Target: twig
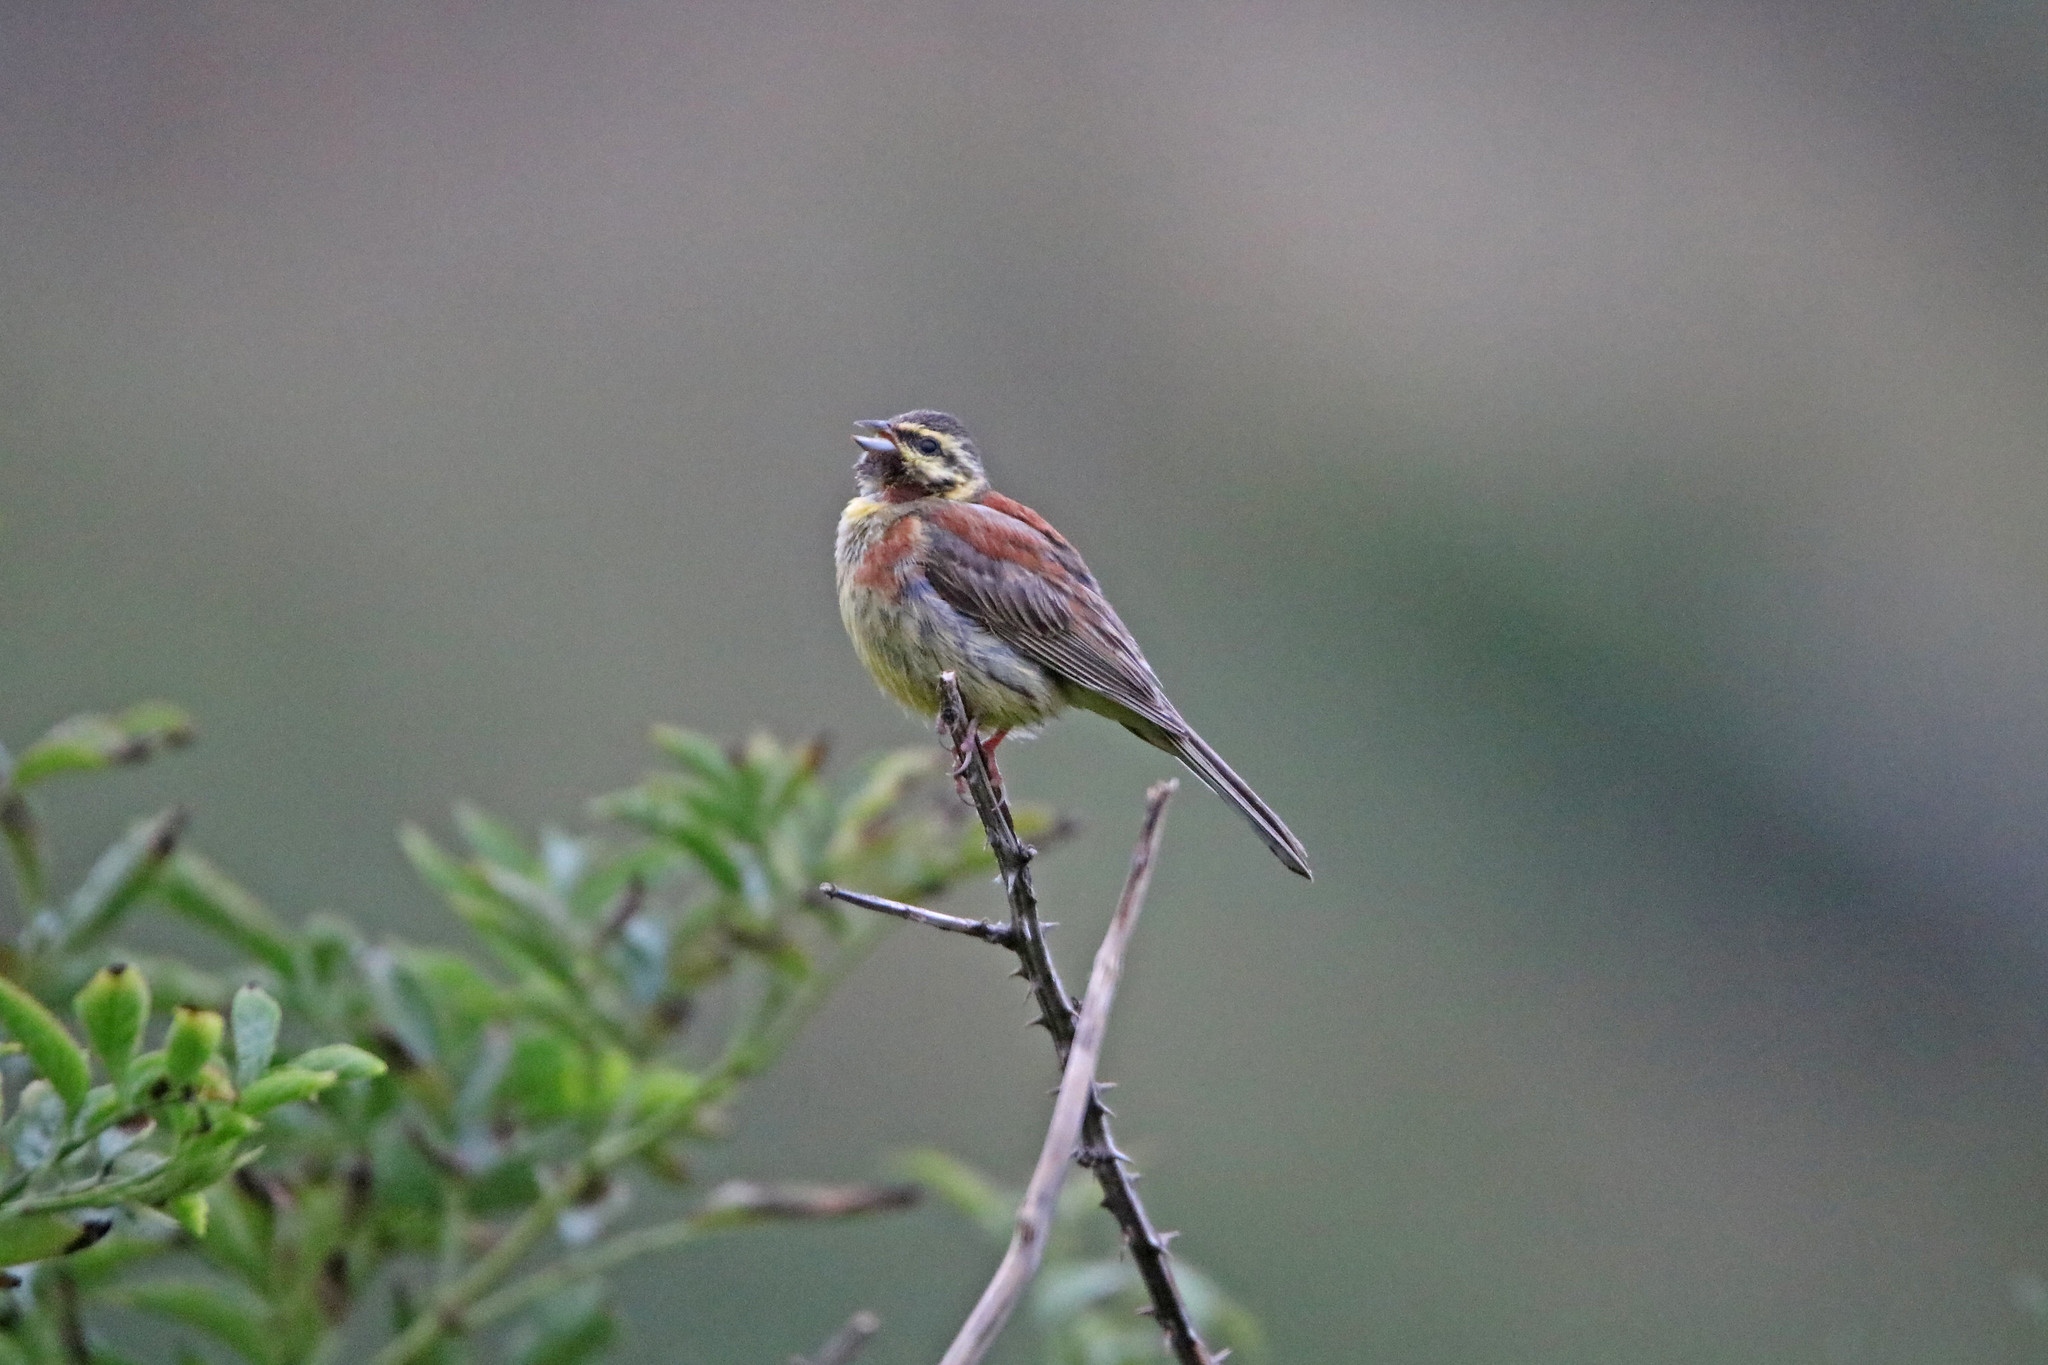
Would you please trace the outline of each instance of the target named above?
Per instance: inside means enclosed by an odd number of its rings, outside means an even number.
[[[682,1245],[710,1233],[767,1222],[834,1219],[905,1208],[916,1201],[917,1191],[907,1186],[763,1184],[735,1179],[715,1188],[696,1213],[621,1233],[592,1248],[570,1254],[478,1299],[461,1317],[464,1330],[478,1330],[562,1289],[605,1273],[643,1255]]]
[[[845,1324],[811,1357],[793,1356],[788,1365],[849,1365],[861,1352],[869,1341],[880,1329],[880,1319],[869,1310],[860,1310],[853,1314]]]
[[[1095,1103],[1095,1071],[1130,938],[1142,908],[1163,826],[1164,811],[1178,784],[1171,780],[1154,785],[1147,794],[1147,812],[1123,892],[1095,959],[1078,1027],[1067,1055],[1053,1115],[1035,1167],[1017,1212],[1014,1234],[997,1271],[941,1361],[941,1365],[978,1365],[1021,1299],[1040,1263],[1069,1163],[1074,1159],[1085,1115]]]
[[[706,1197],[697,1217],[709,1226],[772,1220],[826,1220],[908,1208],[918,1203],[923,1190],[915,1184],[845,1184],[835,1185],[794,1182],[766,1183],[737,1179],[724,1181]]]
[[[881,897],[847,890],[828,882],[820,885],[819,893],[828,898],[933,927],[963,934],[1004,947],[1012,947],[1013,933],[1008,925],[953,916]]]
[[[1040,1016],[1064,1065],[1074,1041],[1077,1012],[1061,984],[1042,935],[1028,866],[1034,851],[1018,837],[1007,802],[993,776],[953,674],[945,672],[940,679],[943,702],[938,725],[952,747],[958,771],[979,814],[1008,896],[1015,939],[1011,947],[1040,1007]],[[1135,1176],[1115,1144],[1107,1111],[1092,1087],[1083,1120],[1081,1162],[1093,1171],[1102,1190],[1104,1206],[1117,1222],[1151,1302],[1152,1313],[1179,1365],[1218,1365],[1201,1340],[1173,1277],[1165,1238],[1154,1228],[1135,1189]]]

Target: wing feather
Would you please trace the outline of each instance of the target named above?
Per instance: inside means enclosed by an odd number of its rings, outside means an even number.
[[[922,558],[928,580],[944,600],[1020,653],[1070,684],[1097,694],[1170,733],[1179,735],[1187,726],[1167,698],[1137,644],[1103,595],[1079,554],[1056,533],[1000,510],[971,503],[948,502],[924,514],[932,533]]]

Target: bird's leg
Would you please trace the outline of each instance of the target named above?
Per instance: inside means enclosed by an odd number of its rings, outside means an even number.
[[[1010,731],[1010,726],[998,731],[990,738],[983,741],[970,719],[968,741],[978,749],[987,767],[992,789],[1000,800],[1003,793],[1001,776],[995,760],[995,751]],[[974,804],[965,781],[965,775],[969,762],[968,753],[957,747],[954,751],[955,765],[952,771],[957,793],[963,802],[970,805]],[[942,715],[935,723],[935,728],[946,743],[951,747],[951,733]]]
[[[943,711],[935,720],[934,727],[941,741],[951,749],[954,761],[951,772],[956,788],[956,794],[963,804],[972,806],[973,802],[965,778],[969,763],[968,755],[965,747],[955,747],[946,716]],[[979,745],[976,733],[970,718],[968,732],[968,742]]]
[[[984,741],[979,741],[978,746],[988,770],[992,788],[1000,800],[1004,796],[1003,781],[997,765],[995,753],[997,748],[1010,731],[1008,727],[998,731],[991,737]]]

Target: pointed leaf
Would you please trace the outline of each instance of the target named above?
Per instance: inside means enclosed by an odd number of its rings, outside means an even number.
[[[735,770],[723,747],[705,735],[677,726],[657,723],[651,730],[652,742],[666,755],[680,766],[718,786],[724,786],[734,778]]]
[[[479,860],[513,870],[523,876],[537,880],[545,875],[540,858],[526,846],[516,831],[471,803],[461,802],[454,807],[454,817],[457,827]]]
[[[194,1082],[205,1065],[213,1059],[225,1030],[225,1021],[217,1011],[180,1007],[173,1011],[172,1022],[165,1039],[165,1076],[173,1082],[182,1085]]]
[[[91,1046],[117,1087],[121,1083],[138,1047],[151,1010],[151,990],[141,969],[122,962],[101,969],[76,996],[73,1007]]]
[[[313,1071],[294,1065],[285,1065],[275,1069],[256,1081],[243,1091],[236,1105],[245,1114],[260,1115],[283,1104],[313,1098],[335,1083],[338,1074],[332,1071]]]
[[[177,853],[163,866],[155,882],[155,895],[167,905],[289,979],[294,975],[295,963],[289,932],[275,919],[264,905],[202,856],[187,850]]]
[[[361,1048],[348,1044],[329,1044],[309,1050],[292,1060],[291,1065],[304,1070],[333,1072],[339,1080],[352,1080],[373,1078],[384,1074],[388,1068],[384,1061]]]
[[[235,1057],[234,1081],[238,1089],[246,1089],[265,1073],[274,1054],[282,1019],[282,1010],[276,1001],[259,987],[252,984],[236,990],[231,1006],[231,1023]]]
[[[25,1085],[16,1103],[16,1111],[7,1124],[9,1150],[17,1167],[29,1171],[40,1169],[55,1157],[67,1123],[67,1107],[62,1097],[48,1081],[38,1078]]]
[[[70,1108],[77,1108],[90,1086],[90,1066],[86,1055],[51,1012],[10,980],[0,976],[0,1027],[20,1044],[41,1076],[45,1077]]]
[[[93,771],[114,765],[143,761],[161,748],[177,747],[191,740],[192,724],[186,713],[166,702],[140,704],[117,716],[87,714],[65,719],[17,756],[13,778],[14,790],[21,790],[50,777],[69,772]]]
[[[57,1214],[38,1214],[21,1217],[0,1216],[0,1267],[30,1263],[84,1249],[102,1238],[112,1225],[106,1217],[87,1219]]]
[[[188,818],[183,808],[174,806],[136,823],[102,853],[65,906],[62,916],[62,949],[67,952],[79,949],[114,926],[150,886],[165,861],[170,857]]]

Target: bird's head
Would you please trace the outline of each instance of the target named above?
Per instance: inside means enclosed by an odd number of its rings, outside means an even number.
[[[906,412],[885,421],[860,421],[862,432],[852,438],[864,453],[854,467],[862,491],[870,496],[892,492],[902,496],[934,496],[958,499],[974,496],[989,486],[973,441],[959,420],[944,412],[922,409]]]

